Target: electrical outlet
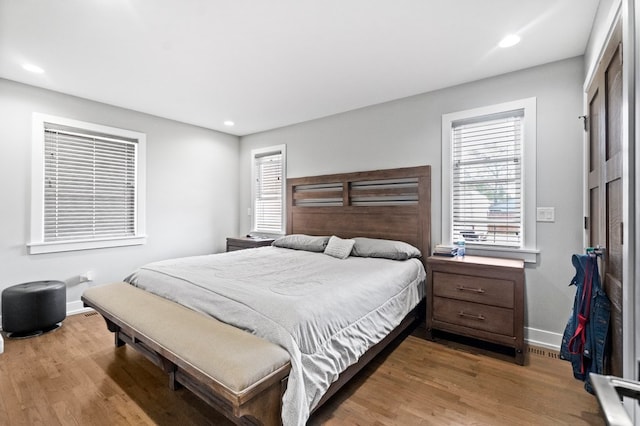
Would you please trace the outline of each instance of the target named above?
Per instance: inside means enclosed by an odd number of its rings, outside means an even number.
[[[88,271],[79,276],[79,283],[92,281],[94,280],[94,275],[93,271]]]
[[[536,211],[536,218],[538,222],[554,222],[555,220],[555,208],[553,207],[538,207]]]

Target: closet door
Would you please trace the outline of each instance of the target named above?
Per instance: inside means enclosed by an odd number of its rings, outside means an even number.
[[[586,222],[589,245],[606,247],[601,273],[604,279],[603,285],[612,305],[609,336],[611,355],[608,365],[609,373],[618,376],[623,376],[622,309],[622,273],[623,269],[622,256],[623,233],[622,212],[623,191],[622,182],[622,116],[623,110],[621,25],[618,23],[595,73],[593,80],[588,89],[588,113],[589,167],[588,176],[589,218]]]

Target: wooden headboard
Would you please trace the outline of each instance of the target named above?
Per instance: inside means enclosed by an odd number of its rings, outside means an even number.
[[[287,179],[287,234],[334,235],[344,238],[362,237],[377,238],[404,241],[420,249],[424,258],[430,255],[431,197],[431,166],[390,169],[297,178]]]

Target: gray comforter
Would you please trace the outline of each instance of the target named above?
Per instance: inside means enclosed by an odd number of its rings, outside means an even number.
[[[338,375],[357,360],[369,348],[377,343],[399,324],[422,297],[425,272],[421,262],[416,259],[402,261],[354,257],[341,260],[319,253],[271,247],[163,261],[145,265],[126,279],[134,285],[251,332],[285,348],[291,356],[292,368],[283,402],[283,425],[304,425],[311,411]]]

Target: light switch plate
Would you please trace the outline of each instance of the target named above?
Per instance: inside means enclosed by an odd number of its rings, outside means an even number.
[[[540,222],[554,222],[555,220],[555,208],[553,207],[537,207],[536,216],[537,221]]]

